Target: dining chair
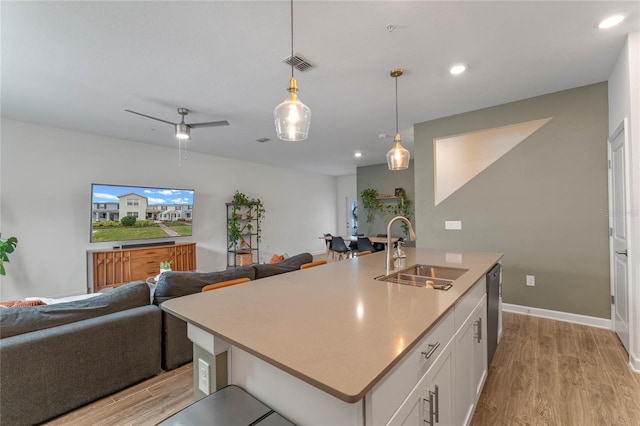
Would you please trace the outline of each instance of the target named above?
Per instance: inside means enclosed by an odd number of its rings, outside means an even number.
[[[326,248],[327,259],[329,258],[329,254],[331,253],[332,234],[330,233],[327,233],[323,234],[325,238]]]
[[[320,261],[315,261],[303,264],[300,268],[301,270],[313,267],[322,265],[327,264],[327,261],[325,260],[318,260]]]
[[[357,250],[360,252],[364,251],[368,251],[375,252],[376,250],[374,246],[371,242],[369,238],[365,237],[360,237],[360,235],[357,239]]]
[[[335,260],[335,256],[338,255],[338,259],[341,260],[343,259],[343,256],[350,257],[351,251],[345,243],[343,238],[339,236],[333,236],[331,242],[331,249],[333,253],[332,259]]]
[[[239,284],[251,281],[250,279],[245,277],[246,278],[239,278],[220,282],[207,285],[202,288],[202,292],[204,292],[221,288],[225,287]]]
[[[374,246],[375,251],[382,251],[386,248],[384,243],[375,243]],[[379,234],[375,235],[378,237],[382,237],[386,238],[387,236],[387,234]]]

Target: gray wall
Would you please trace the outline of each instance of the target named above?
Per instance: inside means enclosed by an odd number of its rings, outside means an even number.
[[[608,132],[607,83],[600,83],[422,123],[415,124],[415,181],[418,246],[444,249],[500,251],[504,253],[503,300],[507,303],[610,319],[607,199],[607,138]],[[441,203],[434,208],[433,139],[538,119],[546,117],[553,119]],[[444,230],[444,220],[461,220],[463,229],[459,231]],[[526,274],[536,275],[536,287],[525,287]]]
[[[366,212],[362,207],[362,202],[360,198],[360,194],[363,189],[371,188],[376,190],[381,194],[394,194],[395,188],[403,188],[408,198],[414,203],[413,214],[411,219],[415,232],[415,205],[414,176],[414,161],[411,160],[408,169],[400,171],[389,171],[386,163],[377,165],[367,166],[357,168],[357,185],[359,233],[374,236],[379,233],[386,233],[387,222],[394,216],[392,214],[376,215],[374,223],[366,223]],[[396,223],[391,231],[394,236],[402,236],[403,232],[400,224]],[[382,201],[386,204],[393,201]]]

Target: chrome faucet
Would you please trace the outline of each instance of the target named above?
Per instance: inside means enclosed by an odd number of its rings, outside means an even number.
[[[410,241],[416,241],[416,236],[410,221],[404,216],[396,216],[389,221],[387,228],[387,233],[386,256],[386,275],[390,275],[390,271],[394,269],[394,260],[392,254],[391,227],[393,223],[399,220],[403,221],[408,225],[409,231]]]

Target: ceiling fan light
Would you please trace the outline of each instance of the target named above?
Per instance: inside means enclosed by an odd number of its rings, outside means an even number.
[[[274,110],[274,120],[276,128],[277,137],[282,140],[289,141],[300,141],[308,139],[310,125],[311,113],[310,109],[297,98],[297,84],[294,78],[291,78],[288,91],[290,92],[289,98],[277,106]]]
[[[175,134],[178,139],[189,140],[190,138],[190,128],[187,124],[183,123],[178,123],[180,124],[176,124],[175,129],[176,130]]]
[[[401,139],[399,134],[396,134],[395,139],[395,145],[386,155],[388,167],[389,170],[403,170],[409,167],[410,156],[410,152],[401,145]]]

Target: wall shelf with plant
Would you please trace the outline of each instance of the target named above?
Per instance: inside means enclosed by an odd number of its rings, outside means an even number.
[[[366,188],[361,191],[360,198],[362,202],[362,206],[366,213],[366,222],[372,224],[378,215],[382,216],[391,215],[401,215],[406,217],[411,221],[413,213],[413,202],[407,196],[404,190],[399,187],[394,195],[380,194],[376,189],[370,188]],[[408,236],[408,226],[404,223],[401,224],[404,233]]]
[[[262,220],[266,211],[261,199],[251,198],[236,190],[231,202],[226,203],[227,211],[227,267],[241,266],[250,263],[259,263],[259,246]]]

